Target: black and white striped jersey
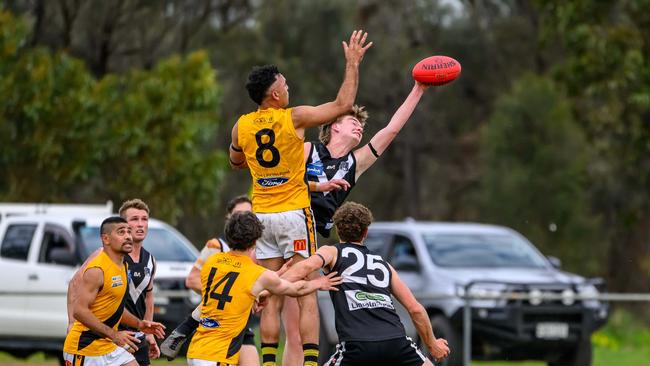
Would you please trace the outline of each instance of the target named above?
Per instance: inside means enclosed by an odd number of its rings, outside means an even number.
[[[153,256],[145,249],[141,247],[140,259],[138,263],[134,262],[132,258],[128,254],[124,256],[125,261],[128,265],[128,273],[129,281],[125,304],[126,309],[138,318],[143,320],[146,310],[145,298],[146,296],[146,289],[149,287],[155,272],[155,261]]]
[[[311,150],[306,165],[307,180],[324,183],[332,179],[344,179],[350,183],[350,187],[347,191],[343,190],[335,190],[328,192],[310,192],[311,200],[311,206],[316,222],[316,227],[318,232],[325,237],[329,237],[331,229],[333,225],[332,218],[336,209],[342,205],[355,184],[356,162],[353,152],[339,158],[333,158],[325,145],[318,142],[312,142]]]
[[[378,255],[373,254],[363,245],[348,243],[340,243],[335,245],[337,249],[337,259],[332,271],[336,271],[343,279],[343,283],[339,287],[339,291],[330,291],[330,295],[335,311],[335,323],[339,341],[379,341],[406,336],[404,328],[396,312],[391,294],[391,271],[387,263]]]

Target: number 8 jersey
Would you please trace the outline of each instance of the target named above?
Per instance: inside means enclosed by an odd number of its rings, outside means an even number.
[[[268,108],[241,116],[238,121],[238,142],[244,153],[253,181],[252,205],[254,212],[266,213],[283,212],[305,208],[310,206],[308,187],[305,180],[304,139],[298,136],[292,121],[292,109],[278,109]]]
[[[214,254],[207,259],[201,270],[202,295],[200,324],[189,346],[187,357],[230,364],[238,364],[239,352],[244,339],[245,329],[255,298],[251,291],[254,284],[265,269],[257,265],[246,255],[232,252]]]
[[[332,270],[338,272],[343,279],[343,283],[339,286],[339,291],[330,291],[330,295],[335,311],[335,323],[339,341],[378,341],[405,337],[405,330],[395,310],[391,293],[391,274],[389,265],[378,255],[374,255],[363,245],[348,243],[340,243],[335,245],[338,251],[336,262]]]

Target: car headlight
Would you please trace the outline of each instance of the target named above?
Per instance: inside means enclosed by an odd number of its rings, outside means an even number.
[[[567,306],[573,305],[575,301],[575,295],[576,295],[574,291],[570,289],[565,289],[561,294],[562,303]]]
[[[541,290],[537,289],[532,289],[529,293],[530,298],[529,299],[530,304],[536,306],[541,304],[542,302],[542,294]]]

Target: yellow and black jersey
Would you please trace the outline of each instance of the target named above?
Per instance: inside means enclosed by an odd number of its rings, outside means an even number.
[[[187,357],[192,358],[232,364],[238,363],[240,349],[244,339],[246,324],[256,297],[252,294],[252,286],[266,269],[255,264],[248,256],[235,252],[225,253],[217,253],[208,258],[201,270],[202,300],[200,324],[189,346]]]
[[[254,212],[267,213],[282,212],[300,209],[310,206],[308,187],[305,181],[304,139],[297,135],[291,116],[292,109],[278,109],[268,108],[241,116],[238,121],[238,142],[246,157],[247,164],[250,170],[253,182],[252,206]]]
[[[104,280],[103,284],[90,308],[91,312],[106,325],[116,330],[122,316],[125,304],[125,296],[128,284],[127,270],[126,263],[118,267],[103,250],[99,255],[89,262],[84,272],[91,268],[100,268],[103,272]],[[72,328],[66,337],[63,349],[65,353],[87,356],[98,356],[110,353],[118,347],[111,340],[91,330],[76,319]]]

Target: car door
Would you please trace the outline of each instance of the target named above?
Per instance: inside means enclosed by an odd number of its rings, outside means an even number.
[[[52,224],[45,224],[41,235],[35,239],[40,240],[40,247],[35,256],[34,264],[30,269],[27,284],[29,295],[27,299],[26,314],[28,320],[26,332],[30,335],[45,337],[64,337],[66,333],[67,321],[67,291],[68,283],[76,268],[69,264],[58,264],[52,256],[54,250],[65,250],[70,252],[70,257],[74,256],[74,242],[72,237],[64,227]]]
[[[25,315],[26,301],[26,290],[29,272],[28,256],[38,224],[34,223],[7,223],[5,233],[0,246],[0,282],[0,335],[21,336],[25,334],[24,326],[26,319]]]

